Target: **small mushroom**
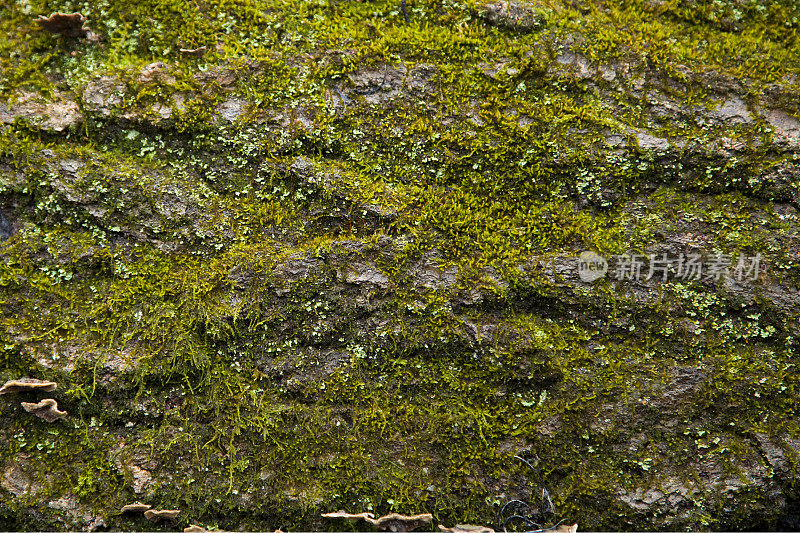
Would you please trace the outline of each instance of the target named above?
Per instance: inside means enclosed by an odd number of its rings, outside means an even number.
[[[86,37],[90,30],[83,27],[87,19],[80,13],[74,13],[70,14],[57,12],[51,14],[48,18],[41,15],[35,21],[45,30],[51,33],[56,33],[61,34],[69,38],[81,38]]]
[[[145,518],[152,521],[167,520],[171,520],[175,519],[180,512],[180,510],[147,510],[144,514]]]
[[[21,402],[22,407],[28,412],[33,414],[51,423],[67,416],[67,412],[58,410],[57,401],[53,399],[44,399],[37,403],[25,402]]]
[[[55,382],[41,380],[29,378],[22,378],[8,381],[0,388],[0,394],[4,394],[42,390],[40,391],[51,392],[57,388],[57,383]]]
[[[367,518],[374,519],[374,514],[366,512],[355,514],[348,513],[342,510],[336,512],[326,513],[321,515],[322,517],[329,518],[338,518],[348,520],[368,519]]]
[[[195,525],[191,525],[183,529],[184,533],[204,533],[208,531],[209,530],[207,530],[201,526]]]
[[[144,512],[148,510],[153,506],[141,503],[137,501],[136,503],[124,505],[121,509],[121,513],[125,513]]]
[[[401,532],[412,531],[432,521],[432,514],[422,514],[409,516],[393,513],[376,519],[365,517],[365,520],[385,531]]]
[[[185,55],[193,57],[200,57],[204,56],[207,50],[207,46],[201,46],[195,49],[179,48],[179,52]]]
[[[494,529],[484,526],[475,525],[469,524],[457,524],[451,528],[447,528],[440,524],[438,527],[442,531],[453,533],[495,533]]]

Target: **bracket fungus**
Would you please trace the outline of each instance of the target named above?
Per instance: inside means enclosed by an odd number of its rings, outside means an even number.
[[[322,517],[327,518],[338,518],[347,520],[370,519],[374,519],[374,514],[366,512],[355,514],[348,513],[342,510],[336,512],[326,513],[321,515]]]
[[[8,381],[0,388],[0,394],[5,394],[23,392],[35,391],[39,390],[47,392],[53,392],[57,387],[57,383],[55,382],[41,380],[29,378],[22,378]]]
[[[69,38],[81,38],[86,37],[91,31],[83,26],[87,19],[80,13],[73,13],[71,14],[56,12],[47,17],[41,15],[35,20],[43,29],[51,33],[57,33]]]
[[[494,529],[484,526],[475,525],[469,524],[457,524],[451,528],[447,528],[440,524],[438,527],[442,531],[453,533],[495,533]]]
[[[365,517],[365,520],[385,531],[401,532],[412,531],[432,521],[432,514],[422,514],[409,516],[393,513],[376,519]]]
[[[128,504],[122,507],[120,512],[123,513],[146,512],[153,506],[142,503],[138,501],[132,504]]]
[[[152,521],[167,520],[171,520],[175,519],[180,512],[180,510],[147,510],[144,514],[145,518]]]
[[[57,400],[51,399],[44,399],[37,403],[25,402],[21,402],[22,407],[28,412],[43,419],[48,422],[52,422],[67,417],[67,412],[58,410]]]

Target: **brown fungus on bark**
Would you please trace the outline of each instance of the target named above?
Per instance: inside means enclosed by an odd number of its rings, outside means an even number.
[[[147,510],[144,514],[145,518],[152,521],[169,520],[174,520],[180,512],[180,510]]]
[[[57,387],[57,383],[55,382],[41,380],[29,378],[22,378],[8,381],[0,388],[0,394],[4,394],[34,391],[40,390],[46,392],[53,392]]]
[[[469,524],[457,524],[450,528],[448,528],[440,524],[438,527],[442,531],[453,533],[495,533],[494,529],[484,526],[475,525]]]
[[[366,520],[381,529],[385,531],[401,532],[412,531],[432,521],[432,514],[422,514],[410,516],[394,513],[375,519],[367,517]]]
[[[138,501],[132,504],[128,504],[122,507],[120,513],[127,513],[144,512],[148,510],[153,506],[142,503]]]
[[[41,15],[35,20],[43,29],[51,33],[57,33],[69,38],[84,38],[90,33],[89,29],[83,26],[86,21],[86,17],[81,14],[76,12],[71,14],[56,12],[47,17]]]
[[[347,520],[370,519],[374,519],[374,514],[366,512],[355,514],[348,513],[342,510],[336,512],[326,513],[321,515],[322,517],[327,518],[337,518]]]
[[[44,399],[37,403],[25,402],[21,402],[22,407],[28,412],[51,423],[57,420],[65,418],[67,416],[67,412],[58,410],[57,400],[51,399]]]

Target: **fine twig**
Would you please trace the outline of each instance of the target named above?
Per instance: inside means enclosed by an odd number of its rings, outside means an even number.
[[[503,533],[508,533],[508,526],[511,521],[521,521],[525,526],[535,528],[524,533],[541,533],[555,530],[565,520],[562,520],[553,526],[548,528],[543,528],[533,519],[537,516],[544,522],[547,516],[555,513],[555,507],[551,499],[550,494],[546,487],[541,483],[541,499],[538,508],[534,511],[529,504],[521,500],[510,500],[501,508],[498,514],[498,529],[502,529]],[[540,470],[534,466],[527,460],[519,456],[513,456],[523,463],[536,473],[540,482],[542,482]],[[511,513],[509,517],[505,515]]]
[[[515,506],[523,507],[526,509],[530,509],[530,506],[526,503],[520,500],[510,500],[499,510],[498,515],[498,529],[502,528],[505,533],[506,529],[506,524],[508,520],[504,518],[507,508]]]
[[[520,515],[513,515],[505,519],[503,523],[503,530],[507,532],[506,527],[507,523],[513,519],[521,520],[521,521],[525,522],[525,525],[530,526],[537,527],[541,527],[540,525],[527,517]]]
[[[401,10],[403,14],[406,23],[410,22],[409,16],[407,10],[407,0],[401,0]]]
[[[542,486],[542,494],[540,512],[543,519],[546,514],[555,514],[555,507],[546,488]]]
[[[552,526],[548,528],[528,531],[522,532],[525,533],[543,533],[556,530],[562,524],[567,520],[563,519],[558,522]]]

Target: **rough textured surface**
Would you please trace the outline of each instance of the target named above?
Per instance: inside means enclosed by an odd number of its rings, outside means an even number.
[[[193,524],[219,530],[335,530],[342,524],[320,517],[326,512],[433,514],[433,524],[494,524],[500,506],[514,498],[529,500],[545,484],[559,515],[584,530],[800,529],[800,457],[798,339],[800,335],[800,59],[797,38],[800,10],[794,1],[535,0],[501,2],[407,0],[405,17],[399,0],[286,2],[274,0],[186,3],[173,0],[126,2],[19,1],[0,4],[0,383],[26,376],[60,383],[51,395],[70,416],[48,425],[20,407],[43,399],[33,391],[0,404],[0,529],[172,530]],[[761,255],[761,269],[742,279],[712,275],[689,280],[643,270],[640,279],[615,278],[623,253],[731,259]],[[36,16],[80,11],[95,36],[68,38],[41,30]],[[585,249],[609,259],[608,275],[588,284],[580,276],[577,257]],[[181,509],[174,522],[154,522],[119,509],[135,499],[156,509]]]

